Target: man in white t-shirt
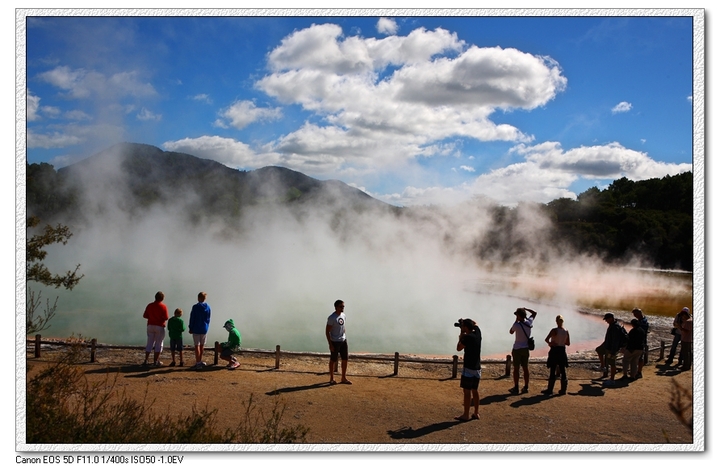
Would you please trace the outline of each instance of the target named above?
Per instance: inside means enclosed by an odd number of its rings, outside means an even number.
[[[512,394],[519,394],[519,369],[522,365],[523,370],[524,386],[521,393],[528,393],[529,377],[529,340],[531,335],[533,322],[537,314],[535,311],[527,308],[518,308],[514,313],[516,320],[513,324],[509,332],[511,334],[515,334],[515,340],[512,351],[513,371],[514,387],[509,390]],[[528,312],[532,315],[529,319],[527,316]]]
[[[339,353],[341,360],[341,384],[353,384],[346,377],[347,366],[348,362],[348,346],[345,333],[345,324],[344,303],[341,299],[334,302],[335,311],[328,317],[326,328],[326,336],[331,354],[330,358],[329,367],[330,379],[329,383],[333,385],[337,383],[334,379],[334,373]]]

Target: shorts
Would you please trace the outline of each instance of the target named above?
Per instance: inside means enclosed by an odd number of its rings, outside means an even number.
[[[338,354],[340,354],[341,360],[345,361],[348,360],[348,346],[347,341],[343,341],[339,342],[332,342],[333,347],[334,351],[331,351],[331,355],[330,360],[334,362],[338,360]]]
[[[201,345],[204,346],[206,342],[206,334],[193,334],[193,342],[196,347]]]
[[[606,365],[614,365],[616,364],[617,352],[613,353],[602,345],[601,345],[596,348],[596,352],[601,355],[605,356],[605,359]]]
[[[171,337],[170,342],[170,350],[173,351],[182,352],[183,347],[183,343],[182,338],[172,339]]]
[[[161,353],[163,348],[163,342],[165,335],[165,328],[161,326],[155,325],[147,325],[147,342],[145,350],[148,354],[149,353],[154,350],[157,353]]]
[[[513,366],[516,368],[521,366],[523,367],[527,367],[529,363],[529,348],[522,348],[518,349],[513,349],[512,354]]]
[[[221,350],[220,357],[227,358],[228,358],[234,354],[238,354],[231,349],[229,348],[224,348]]]
[[[480,378],[481,374],[481,370],[475,370],[464,368],[461,374],[460,387],[467,390],[477,390],[479,386]]]

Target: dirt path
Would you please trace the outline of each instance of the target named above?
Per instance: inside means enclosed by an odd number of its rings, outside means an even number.
[[[317,358],[284,358],[280,370],[274,370],[274,358],[242,356],[240,369],[230,371],[221,366],[210,366],[200,370],[173,367],[145,368],[138,365],[144,354],[138,351],[116,351],[100,350],[96,364],[81,364],[89,380],[98,380],[117,375],[117,387],[140,399],[147,392],[156,412],[187,413],[193,405],[219,410],[221,425],[234,426],[242,417],[242,404],[251,394],[259,407],[267,411],[278,401],[285,406],[284,423],[309,427],[307,443],[320,444],[588,444],[692,444],[692,436],[669,409],[673,381],[691,389],[692,374],[652,362],[645,368],[642,379],[613,388],[604,388],[589,365],[570,366],[568,395],[547,397],[540,392],[546,385],[547,369],[541,364],[531,365],[532,375],[529,394],[510,395],[511,379],[504,376],[504,366],[484,364],[480,392],[480,420],[461,423],[454,420],[463,410],[458,379],[452,379],[450,366],[402,364],[398,376],[392,376],[392,363],[351,361],[348,372],[353,385],[328,385],[327,360]],[[30,376],[52,360],[52,353],[46,353],[41,359],[27,358]]]

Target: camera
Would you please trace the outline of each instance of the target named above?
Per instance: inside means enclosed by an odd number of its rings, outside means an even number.
[[[455,324],[454,322],[454,327],[460,328],[462,327],[462,323],[463,319],[461,317]]]

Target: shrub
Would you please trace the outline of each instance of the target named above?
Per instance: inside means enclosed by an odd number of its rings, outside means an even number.
[[[72,351],[30,380],[27,387],[26,432],[26,443],[129,444],[247,443],[287,443],[304,442],[309,429],[301,425],[285,427],[282,422],[286,404],[276,401],[267,418],[254,402],[252,393],[243,405],[245,410],[244,420],[234,429],[220,430],[217,426],[217,410],[201,409],[193,407],[190,414],[173,417],[166,414],[158,414],[151,409],[154,401],[147,401],[147,392],[141,401],[135,400],[116,390],[117,376],[106,375],[105,379],[96,383],[90,383],[79,366],[75,365],[77,352]]]

